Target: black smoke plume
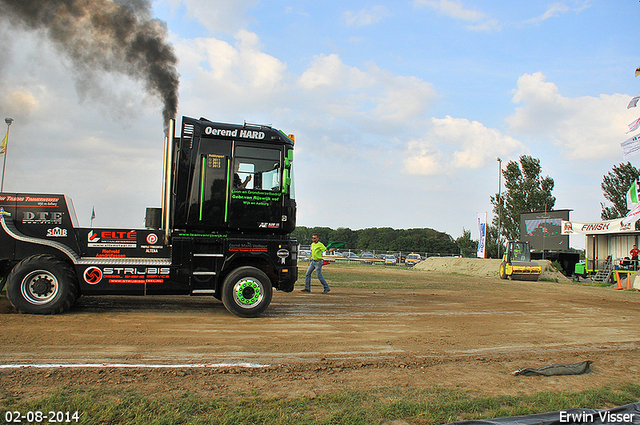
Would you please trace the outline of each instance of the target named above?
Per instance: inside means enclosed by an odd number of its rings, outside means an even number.
[[[149,92],[160,97],[164,103],[163,116],[166,129],[169,119],[174,118],[177,112],[179,75],[176,69],[177,59],[172,46],[167,40],[167,29],[164,23],[150,17],[151,3],[147,0],[0,0],[0,15],[13,24],[22,26],[32,30],[44,31],[57,47],[71,59],[75,68],[81,73],[96,70],[121,73],[134,79],[143,81]]]

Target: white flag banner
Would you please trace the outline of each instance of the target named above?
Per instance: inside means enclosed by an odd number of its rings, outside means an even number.
[[[640,93],[639,93],[634,97],[633,97],[627,107],[627,109],[629,109],[637,106],[637,104],[640,99]]]
[[[640,152],[640,135],[637,135],[621,143],[623,150],[623,160],[626,161],[631,157],[635,155]]]
[[[633,209],[632,209],[622,221],[623,224],[628,225],[633,225],[637,221],[640,219],[640,204]]]
[[[629,124],[628,125],[629,130],[626,132],[627,134],[636,130],[640,127],[640,118],[636,119],[636,120]]]
[[[480,235],[477,252],[477,258],[486,258],[486,233],[487,228],[486,227],[487,213],[485,212],[483,213],[479,213],[477,214],[479,233]]]
[[[626,232],[634,230],[634,225],[624,223],[624,219],[618,218],[618,219],[596,222],[579,222],[562,220],[562,235],[581,234],[600,234],[613,233]]]

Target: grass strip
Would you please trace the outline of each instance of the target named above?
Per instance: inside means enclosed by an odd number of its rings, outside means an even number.
[[[576,392],[543,392],[531,395],[489,397],[435,387],[428,389],[411,389],[395,387],[342,391],[313,398],[303,397],[284,399],[253,394],[228,397],[215,397],[185,392],[177,396],[146,396],[132,390],[123,391],[113,388],[89,389],[74,388],[55,391],[35,399],[23,400],[13,397],[0,401],[4,421],[7,412],[72,412],[79,411],[79,424],[157,425],[196,424],[333,424],[358,425],[405,421],[411,424],[441,424],[455,421],[525,415],[575,408],[609,408],[635,402],[640,399],[640,385],[628,383],[612,387],[605,387]]]

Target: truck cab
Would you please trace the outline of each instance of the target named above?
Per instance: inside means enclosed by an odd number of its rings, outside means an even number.
[[[270,127],[250,125],[238,126],[213,122],[203,119],[183,118],[181,137],[174,142],[177,150],[174,166],[175,174],[173,182],[172,228],[177,229],[208,231],[242,231],[266,234],[290,234],[295,228],[296,207],[292,176],[293,142],[288,136]]]

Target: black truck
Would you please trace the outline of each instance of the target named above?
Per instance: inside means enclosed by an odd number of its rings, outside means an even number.
[[[289,236],[296,226],[296,207],[292,171],[294,137],[271,127],[251,124],[235,125],[183,117],[180,137],[175,137],[175,121],[170,122],[165,144],[163,179],[163,199],[161,208],[146,208],[146,229],[80,228],[70,198],[57,194],[0,193],[0,276],[6,284],[7,296],[15,308],[24,313],[45,314],[60,313],[71,307],[79,295],[210,295],[222,301],[227,310],[241,317],[256,317],[270,305],[273,289],[291,292],[297,279],[297,241]]]

